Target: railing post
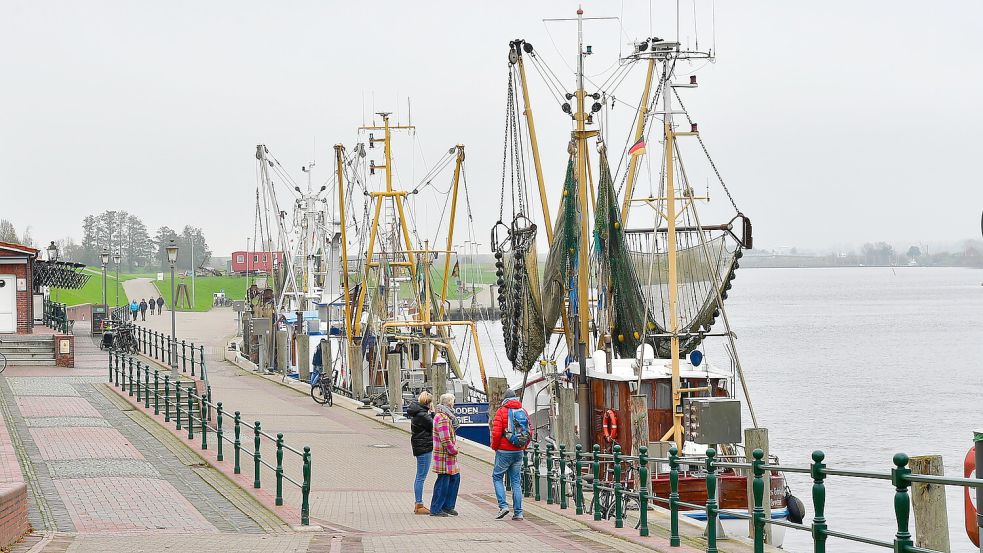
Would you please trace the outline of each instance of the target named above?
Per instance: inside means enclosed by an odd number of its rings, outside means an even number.
[[[212,411],[211,407],[212,397],[212,393],[211,386],[207,384],[206,389],[206,393],[207,401],[209,404],[208,413],[207,411],[208,416],[208,420],[211,421],[212,419]]]
[[[911,504],[908,490],[909,484],[908,477],[912,470],[908,468],[909,456],[903,453],[897,453],[893,458],[895,467],[892,471],[892,483],[896,489],[894,504],[897,522],[897,531],[894,542],[894,553],[906,553],[914,544],[909,528],[909,523]]]
[[[584,512],[583,484],[582,475],[582,464],[583,448],[581,444],[576,444],[575,449],[575,498],[576,514],[581,516]]]
[[[193,404],[194,395],[193,391],[193,386],[189,385],[187,392],[187,411],[188,419],[187,423],[188,437],[189,441],[194,439],[194,426],[193,415],[195,411]]]
[[[764,553],[765,531],[764,488],[765,490],[764,477],[765,473],[763,460],[764,454],[763,450],[759,448],[752,451],[753,459],[752,463],[753,477],[752,487],[753,501],[753,526],[754,530],[753,539],[754,553]]]
[[[241,474],[240,456],[241,444],[240,438],[241,426],[241,415],[239,411],[235,411],[234,416],[234,440],[233,444],[234,448],[234,474]]]
[[[304,468],[303,473],[304,478],[302,488],[301,525],[309,525],[309,498],[311,486],[312,460],[309,446],[305,446],[303,457]]]
[[[555,501],[553,485],[554,481],[552,470],[553,468],[553,454],[554,446],[549,442],[546,447],[546,460],[547,482],[547,504],[553,504]]]
[[[540,457],[539,444],[535,443],[533,446],[533,474],[534,496],[536,501],[541,501],[540,480],[540,474],[539,470],[540,462]]]
[[[824,480],[826,476],[824,471],[826,466],[823,462],[825,455],[822,451],[817,450],[813,452],[812,457],[813,462],[810,468],[811,476],[813,480],[812,495],[813,499],[814,513],[815,513],[812,526],[812,532],[814,543],[814,553],[825,553],[826,549],[825,546],[827,538],[827,523],[824,515],[825,505],[825,491]]]
[[[187,365],[186,360],[187,362],[186,347],[186,340],[182,339],[181,342],[181,354],[182,368],[182,372],[187,372]],[[192,363],[192,376],[194,376],[194,366]]]
[[[216,408],[216,415],[217,419],[216,421],[217,427],[216,431],[217,441],[217,461],[221,462],[224,460],[223,449],[223,409],[222,402],[218,402]]]
[[[208,429],[207,424],[207,419],[206,415],[207,407],[206,403],[204,399],[200,397],[199,400],[201,420],[201,440],[202,438],[201,446],[202,450],[207,450],[207,433]]]
[[[191,375],[194,376],[195,374],[195,358],[196,348],[194,344],[195,343],[191,343]],[[184,354],[183,350],[182,349],[182,354]]]
[[[144,364],[144,407],[149,410],[150,404],[150,368],[149,364]]]
[[[647,446],[641,446],[639,449],[639,512],[639,536],[646,537],[650,534],[647,518],[649,494],[649,486],[650,482],[649,478],[648,463]]]
[[[141,368],[143,364],[138,360],[136,363],[136,401],[138,404],[142,401],[141,397],[141,382],[142,384]]]
[[[170,404],[169,391],[170,378],[169,374],[164,374],[164,391],[165,413],[165,422],[170,422]]]
[[[260,488],[261,486],[260,474],[261,462],[261,426],[259,421],[255,421],[254,424],[254,481],[254,488]]]
[[[157,331],[151,331],[149,335],[150,343],[149,354],[155,359],[157,359]]]
[[[566,472],[566,465],[567,465],[565,445],[560,443],[559,448],[559,460],[560,496],[559,501],[560,509],[568,509]]]
[[[283,505],[282,489],[283,475],[283,434],[278,432],[276,443],[276,486],[275,505],[279,506]]]
[[[614,473],[614,490],[615,512],[615,528],[623,528],[622,494],[621,477],[622,473],[621,462],[621,448],[620,444],[615,444],[613,451]]]
[[[593,449],[593,480],[592,484],[593,488],[593,496],[592,500],[593,504],[593,517],[595,521],[600,521],[602,518],[599,495],[600,495],[600,465],[599,458],[600,448],[599,444],[594,444]]]
[[[134,395],[133,386],[133,358],[128,356],[128,395],[132,397]]]
[[[706,503],[707,527],[707,553],[718,553],[716,541],[717,533],[717,502],[716,498],[717,484],[717,477],[714,459],[716,452],[714,448],[708,448],[706,452],[706,473],[707,499]]]
[[[670,546],[677,547],[681,545],[681,539],[679,533],[679,507],[678,503],[680,498],[678,489],[679,473],[678,466],[678,449],[673,445],[669,450],[670,480],[670,493],[669,497],[670,513]]]
[[[113,369],[115,381],[115,386],[119,388],[120,382],[120,356],[118,352],[114,350],[110,350],[110,355],[113,362]]]
[[[154,414],[159,416],[159,371],[156,369],[154,369]]]
[[[202,344],[199,348],[199,374],[200,378],[204,380],[207,379],[205,359],[204,348]]]
[[[108,358],[108,380],[111,384],[113,381],[113,351],[109,349]]]
[[[531,486],[532,480],[530,472],[530,468],[528,458],[528,449],[523,450],[522,484],[522,490],[523,496],[527,498],[531,496]]]
[[[175,405],[176,427],[177,430],[181,430],[181,391],[180,382],[176,380],[175,383]]]

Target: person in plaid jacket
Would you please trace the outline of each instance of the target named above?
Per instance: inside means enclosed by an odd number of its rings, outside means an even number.
[[[447,393],[440,396],[433,422],[433,470],[437,475],[430,507],[430,515],[439,517],[458,516],[455,508],[460,482],[459,466],[457,461],[458,451],[456,443],[456,432],[460,422],[453,409],[455,398],[453,394]]]

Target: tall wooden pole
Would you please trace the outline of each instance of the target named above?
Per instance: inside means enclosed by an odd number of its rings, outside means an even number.
[[[653,56],[649,61],[645,83],[639,105],[634,137],[634,143],[637,143],[644,135],[646,117],[648,113],[648,105],[651,88],[656,65],[656,58]],[[621,219],[623,225],[627,220],[639,161],[641,156],[632,156],[629,161],[629,165],[626,182],[625,194],[622,202]]]
[[[523,113],[525,117],[535,169],[546,231],[549,245],[553,240],[553,226],[551,220],[548,198],[546,191],[532,108],[530,102],[522,52],[522,45],[517,41],[512,45],[516,53],[523,99],[524,109]]]

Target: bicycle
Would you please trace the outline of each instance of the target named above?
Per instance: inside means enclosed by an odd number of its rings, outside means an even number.
[[[133,333],[133,324],[121,323],[116,328],[112,342],[112,346],[115,350],[130,354],[134,354],[138,353],[139,345]]]
[[[323,405],[333,406],[333,385],[334,375],[333,370],[330,378],[324,378],[321,371],[315,369],[311,382],[311,389],[310,394],[313,400],[317,403]]]
[[[1,352],[0,353],[0,373],[2,373],[5,369],[7,365],[7,359],[5,355]],[[0,345],[4,342],[0,341]]]

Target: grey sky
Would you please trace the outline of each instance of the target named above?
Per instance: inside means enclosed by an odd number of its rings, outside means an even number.
[[[316,185],[329,178],[333,143],[353,144],[364,110],[398,110],[405,122],[406,97],[411,95],[419,149],[431,164],[454,143],[466,143],[476,236],[484,243],[497,214],[501,169],[507,42],[525,37],[573,90],[572,77],[552,42],[573,62],[573,26],[555,23],[546,30],[542,17],[573,17],[577,2],[41,2],[9,0],[0,5],[0,214],[21,229],[30,225],[38,242],[80,234],[81,216],[106,209],[124,209],[141,216],[151,226],[202,225],[217,256],[243,246],[253,227],[254,146],[264,142],[298,180],[316,142]],[[754,219],[758,245],[819,247],[876,240],[915,243],[978,237],[983,191],[978,174],[981,130],[983,3],[968,0],[945,2],[717,2],[715,9],[717,62],[698,71],[701,87],[683,96],[741,208]],[[596,45],[587,73],[598,74],[614,62],[618,44],[650,35],[648,2],[583,2],[588,16],[622,15],[622,37],[617,23],[595,23],[588,27],[588,43]],[[546,168],[555,191],[563,174],[569,122],[532,74],[535,107]],[[653,1],[655,36],[675,36],[675,1]],[[621,104],[614,109],[611,141],[620,149],[632,111]],[[697,0],[701,47],[712,43],[711,2]],[[626,102],[637,102],[642,67],[615,94]],[[692,1],[682,1],[681,39],[693,41]],[[420,157],[400,159],[403,180],[425,173]]]

